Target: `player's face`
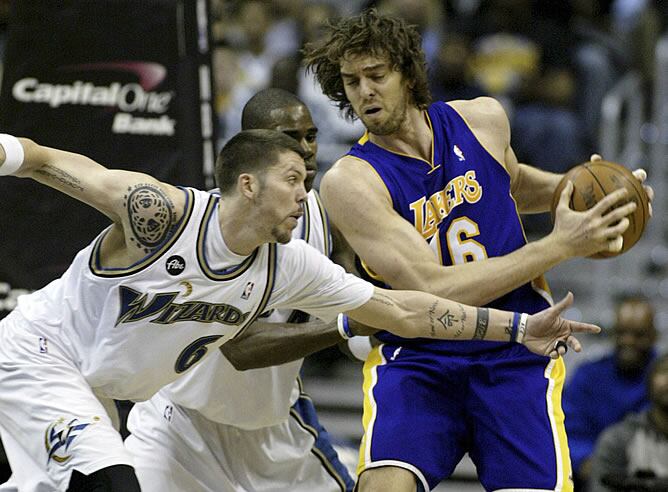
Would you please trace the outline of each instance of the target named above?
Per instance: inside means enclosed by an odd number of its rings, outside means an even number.
[[[280,153],[277,163],[267,169],[261,182],[261,187],[256,199],[259,209],[259,216],[270,242],[288,243],[291,239],[292,232],[297,225],[299,219],[303,214],[302,204],[306,197],[306,191],[304,187],[304,181],[306,177],[306,171],[304,160],[294,152],[289,151]]]
[[[646,363],[655,341],[656,335],[652,322],[652,310],[647,304],[635,302],[625,302],[619,306],[614,334],[618,367],[624,371],[634,372],[642,369]]]
[[[340,72],[343,82],[346,96],[356,114],[361,120],[370,133],[377,135],[390,135],[396,133],[400,128],[405,119],[409,103],[409,94],[408,85],[401,73],[393,69],[386,58],[369,55],[347,54],[340,63]]]
[[[280,131],[284,133],[298,141],[306,154],[305,156],[306,174],[305,187],[307,192],[312,189],[313,182],[317,173],[317,143],[316,136],[318,130],[313,121],[309,110],[303,105],[296,105],[283,108],[278,108],[271,111],[270,117],[274,124],[269,129]]]

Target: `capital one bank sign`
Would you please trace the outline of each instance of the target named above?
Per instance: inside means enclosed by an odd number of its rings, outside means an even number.
[[[34,77],[25,77],[16,81],[12,87],[12,96],[19,102],[33,104],[45,104],[54,109],[67,105],[100,107],[114,112],[111,128],[112,133],[141,135],[174,136],[176,121],[167,114],[174,97],[174,91],[159,92],[153,89],[165,79],[167,69],[162,65],[150,62],[105,62],[64,67],[63,71],[122,72],[131,73],[137,76],[138,82],[125,83],[113,82],[101,85],[88,80],[75,80],[65,83],[48,82]]]

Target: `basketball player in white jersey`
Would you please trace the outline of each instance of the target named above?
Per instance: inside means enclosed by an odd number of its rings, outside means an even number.
[[[318,421],[312,401],[303,391],[299,377],[302,359],[269,368],[239,371],[221,354],[213,354],[175,382],[162,389],[148,401],[135,404],[129,415],[128,426],[132,433],[124,442],[134,458],[136,472],[143,492],[197,491],[224,492],[264,491],[321,492],[352,491],[354,481],[338,458],[326,432]],[[299,142],[305,153],[307,197],[303,205],[304,214],[291,234],[294,239],[302,239],[329,257],[332,245],[328,221],[316,190],[311,188],[317,171],[317,130],[307,107],[294,95],[284,90],[271,88],[259,92],[248,101],[242,112],[242,130],[264,128],[282,131]],[[307,350],[314,351],[340,341],[336,323],[323,324],[318,321],[311,321],[320,327],[312,331],[308,345],[302,332],[290,343],[284,334],[280,352],[284,356]],[[240,362],[234,352],[237,345],[245,341],[243,335],[220,348],[237,364],[244,366],[270,361],[277,351],[273,343],[255,343],[254,360]],[[276,310],[253,325],[254,329],[262,322],[285,323],[304,318],[303,313],[287,310]],[[266,335],[275,332],[270,325],[262,330]]]
[[[558,357],[567,342],[577,351],[580,347],[572,332],[597,332],[598,327],[564,320],[558,315],[573,300],[570,295],[554,307],[534,315],[471,307],[416,291],[385,291],[352,276],[303,241],[289,241],[303,211],[305,168],[301,146],[291,138],[273,130],[251,130],[238,133],[225,145],[216,164],[216,179],[221,195],[169,185],[144,174],[106,168],[84,156],[38,145],[30,140],[0,134],[0,174],[34,179],[86,203],[108,216],[113,223],[78,254],[64,275],[36,292],[18,298],[17,307],[0,322],[0,434],[14,475],[0,489],[25,492],[94,490],[133,492],[140,490],[132,460],[118,433],[112,399],[141,401],[147,399],[242,332],[264,311],[283,308],[299,309],[329,322],[341,312],[372,328],[393,326],[397,336],[459,339],[516,340],[535,352]]]

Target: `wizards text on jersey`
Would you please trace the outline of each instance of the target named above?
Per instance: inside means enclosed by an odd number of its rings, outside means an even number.
[[[161,324],[169,324],[186,321],[190,321],[206,323],[221,323],[227,325],[241,325],[250,313],[242,313],[236,306],[223,303],[213,303],[195,300],[177,304],[174,300],[181,292],[171,292],[157,293],[149,301],[149,294],[140,292],[125,286],[119,286],[120,298],[120,309],[116,324],[133,322],[152,317],[149,322]]]

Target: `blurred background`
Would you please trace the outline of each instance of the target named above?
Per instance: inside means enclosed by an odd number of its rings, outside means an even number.
[[[145,171],[171,183],[210,188],[216,152],[240,127],[241,109],[249,98],[264,87],[279,87],[295,93],[309,106],[318,129],[320,175],[364,133],[361,124],[344,119],[301,65],[300,48],[307,42],[318,41],[328,23],[371,6],[404,18],[420,30],[429,68],[431,90],[434,100],[466,99],[488,94],[502,101],[511,122],[513,147],[520,161],[554,172],[564,172],[596,152],[608,160],[646,169],[656,193],[653,218],[640,242],[629,252],[615,259],[569,261],[546,274],[556,299],[572,290],[577,301],[566,317],[598,323],[605,329],[601,336],[584,338],[585,354],[566,356],[570,376],[581,363],[603,357],[612,350],[617,300],[624,295],[641,295],[652,303],[658,337],[656,351],[666,352],[668,341],[668,2],[657,0],[564,0],[557,2],[534,0],[226,0],[109,0],[53,2],[42,0],[0,0],[0,130],[84,154],[110,166]],[[61,274],[74,256],[105,224],[105,218],[68,198],[35,184],[4,177],[0,182],[0,317],[13,308],[18,295],[39,288]],[[305,388],[314,398],[322,423],[345,449],[343,458],[354,464],[361,431],[361,366],[331,349],[307,359],[304,369]],[[473,465],[465,459],[447,490],[480,490]],[[543,236],[552,229],[549,215],[524,217],[528,240]]]

